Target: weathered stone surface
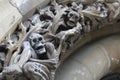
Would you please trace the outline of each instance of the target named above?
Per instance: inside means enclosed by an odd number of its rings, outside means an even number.
[[[29,17],[30,16],[35,12],[37,6],[38,7],[43,8],[44,7],[51,1],[49,0],[10,0],[10,1],[12,4],[13,5],[18,8],[18,9],[23,16],[25,17]],[[26,16],[26,14],[27,14],[27,15]]]
[[[79,1],[83,3],[84,4],[90,4],[94,2],[95,1],[97,0],[55,0],[59,3],[66,3],[70,2]]]
[[[18,10],[10,4],[8,0],[0,0],[0,42],[6,34],[10,31],[15,29],[15,27],[19,24],[17,23],[21,23],[20,22],[22,18],[22,17]]]
[[[119,27],[119,13],[120,9],[119,6],[119,2],[116,2],[112,4],[110,3],[103,2],[99,2],[98,0],[94,3],[93,4],[94,0],[81,0],[84,2],[74,2],[70,3],[67,5],[62,5],[55,2],[57,1],[51,2],[46,8],[42,8],[47,5],[50,1],[25,0],[10,0],[11,3],[14,8],[17,8],[19,12],[20,12],[24,19],[22,21],[24,23],[21,23],[13,33],[8,33],[2,44],[6,44],[0,46],[5,50],[9,49],[8,50],[7,52],[4,51],[5,54],[7,54],[4,62],[2,68],[3,69],[1,73],[2,73],[3,77],[0,79],[4,79],[4,75],[7,79],[5,80],[14,80],[18,79],[22,77],[28,77],[28,79],[27,80],[31,79],[32,80],[43,80],[41,79],[48,80],[53,80],[56,69],[62,61],[79,48],[89,42],[108,35],[115,33],[120,32],[120,29],[116,29]],[[107,65],[107,60],[106,56],[103,54],[99,54],[99,52],[89,56],[92,60],[87,60],[94,64],[93,66],[89,65],[89,62],[86,61],[85,64],[90,68],[88,72],[93,72],[87,75],[85,76],[88,76],[93,75],[96,80],[96,76],[97,77],[102,75],[99,74],[103,72],[98,72],[96,71],[100,70],[105,71],[107,66],[106,66],[104,70],[103,70],[104,66],[105,65]],[[99,61],[103,62],[102,67],[98,65],[93,61]],[[86,75],[87,73],[87,68],[86,70],[84,69],[83,71],[86,71]],[[44,72],[46,76],[43,76],[45,75],[40,73]],[[79,77],[83,80],[84,80],[84,77]],[[84,59],[80,58],[80,62]],[[44,66],[42,70],[40,66]],[[81,67],[76,67],[77,70]],[[95,72],[91,70],[95,69],[96,68]],[[22,74],[24,76],[18,76]],[[32,18],[30,16],[33,14]],[[33,66],[31,67],[26,67],[28,66]],[[114,24],[118,24],[118,25],[114,25]],[[84,58],[85,60],[88,58]],[[69,77],[69,78],[73,80],[73,79]],[[38,9],[36,8],[41,7]],[[26,19],[28,20],[23,21]],[[26,66],[22,65],[25,64]],[[102,52],[101,49],[100,52]],[[95,56],[98,55],[97,57]],[[90,57],[95,57],[93,58]],[[74,61],[73,64],[74,66]],[[86,79],[87,80],[90,78]]]
[[[55,80],[75,80],[73,79],[77,80],[81,79],[82,80],[100,80],[100,78],[104,76],[106,73],[113,72],[117,72],[114,70],[117,70],[118,71],[120,64],[119,65],[120,61],[120,34],[112,36],[111,36],[107,38],[103,39],[99,41],[88,45],[83,47],[84,48],[79,49],[75,52],[65,61],[61,65],[56,72],[56,75]],[[107,80],[118,80],[120,79],[116,79],[112,78],[113,79],[104,79]]]

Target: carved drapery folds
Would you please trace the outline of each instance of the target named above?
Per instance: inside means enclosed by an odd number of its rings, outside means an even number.
[[[25,21],[21,22],[14,32],[13,33],[9,33],[2,42],[0,46],[0,51],[1,55],[0,60],[0,69],[1,71],[0,78],[6,80],[14,80],[18,79],[19,80],[23,79],[28,80],[49,80],[54,79],[55,70],[60,63],[61,59],[61,55],[66,54],[68,53],[66,53],[77,41],[77,40],[85,36],[86,33],[102,28],[103,26],[107,24],[111,24],[115,22],[119,22],[120,10],[120,2],[116,0],[91,0],[91,2],[88,1],[88,5],[84,0],[82,2],[80,1],[73,2],[65,1],[68,3],[60,3],[60,4],[55,1],[51,1],[51,2],[48,6],[43,9],[37,8],[35,13],[34,13],[32,17],[31,17]]]

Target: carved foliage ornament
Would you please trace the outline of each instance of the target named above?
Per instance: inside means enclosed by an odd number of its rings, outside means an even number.
[[[34,14],[30,18],[25,21],[21,22],[14,32],[12,32],[7,35],[6,36],[4,40],[0,45],[0,69],[1,73],[0,74],[0,78],[4,80],[22,80],[20,79],[27,80],[52,80],[54,79],[55,71],[58,66],[63,58],[61,55],[65,55],[67,51],[69,51],[72,47],[77,41],[79,39],[85,36],[86,33],[96,30],[100,29],[103,26],[107,24],[111,24],[119,21],[120,11],[120,2],[116,0],[91,0],[84,2],[84,0],[80,1],[72,2],[66,1],[67,3],[60,4],[55,1],[50,1],[52,2],[48,6],[43,9],[38,8]]]

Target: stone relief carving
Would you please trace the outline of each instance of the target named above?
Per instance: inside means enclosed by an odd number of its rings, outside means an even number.
[[[1,52],[0,59],[0,69],[1,73],[0,74],[0,78],[6,80],[17,80],[15,79],[22,80],[20,79],[27,80],[53,80],[54,78],[55,71],[59,65],[61,60],[61,56],[59,55],[65,54],[77,41],[80,38],[84,37],[86,33],[96,30],[100,29],[102,27],[106,24],[110,24],[119,20],[118,16],[120,16],[120,4],[119,0],[118,1],[108,0],[95,0],[97,1],[91,0],[87,1],[81,0],[83,1],[70,2],[66,0],[65,3],[58,4],[60,3],[58,1],[58,3],[54,0],[49,5],[43,9],[38,8],[31,18],[30,18],[25,21],[21,22],[13,33],[9,33],[3,41],[0,46],[0,54]]]

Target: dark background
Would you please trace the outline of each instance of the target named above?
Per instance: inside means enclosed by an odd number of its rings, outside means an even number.
[[[120,73],[116,73],[112,74],[109,74],[103,77],[101,80],[120,80]]]

